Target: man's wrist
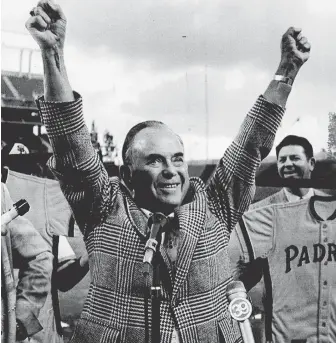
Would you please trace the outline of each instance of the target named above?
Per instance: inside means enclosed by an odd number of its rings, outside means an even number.
[[[56,45],[55,46],[48,48],[41,49],[41,53],[43,61],[45,67],[48,66],[49,68],[51,67],[53,71],[57,70],[60,72],[64,72],[65,74],[64,54],[64,50]]]
[[[59,58],[63,58],[64,54],[64,50],[56,46],[53,47],[47,48],[45,48],[41,49],[41,53],[42,57],[47,58],[55,58],[55,56],[58,56]]]
[[[293,79],[289,77],[281,75],[275,74],[273,78],[273,80],[277,81],[282,82],[290,86],[292,86],[293,82]]]
[[[282,76],[283,78],[287,78],[287,80],[291,80],[290,86],[291,85],[292,85],[295,79],[300,68],[301,67],[295,64],[296,63],[284,62],[280,62],[279,66],[275,74],[276,75]],[[278,81],[282,81],[282,82],[284,81],[280,80]],[[285,83],[289,84],[288,82]]]

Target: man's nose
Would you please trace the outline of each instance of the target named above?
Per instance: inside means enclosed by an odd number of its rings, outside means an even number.
[[[293,161],[289,158],[286,158],[285,163],[284,161],[284,166],[292,166],[293,165]]]
[[[170,178],[176,175],[177,173],[176,168],[171,162],[167,162],[165,165],[163,170],[162,171],[163,176],[167,178]]]

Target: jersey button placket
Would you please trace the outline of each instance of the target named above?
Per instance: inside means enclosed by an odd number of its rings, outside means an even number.
[[[328,302],[329,289],[328,282],[328,268],[327,255],[324,262],[321,262],[320,266],[321,270],[320,280],[321,284],[320,306],[319,310],[320,314],[319,326],[322,337],[321,338],[327,337],[328,331],[327,327],[328,315],[329,311],[327,306]],[[321,227],[322,241],[327,244],[328,241],[328,225],[325,223],[321,223]]]

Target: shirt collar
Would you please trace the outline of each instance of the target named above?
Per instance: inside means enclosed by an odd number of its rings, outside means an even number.
[[[140,208],[140,210],[144,213],[147,218],[149,218],[152,214],[153,213],[147,210],[148,209]]]
[[[285,194],[288,201],[289,202],[293,202],[304,199],[308,199],[312,197],[314,194],[314,192],[312,188],[310,188],[308,192],[301,198],[301,197],[294,194],[290,192],[285,188],[284,187]]]
[[[153,213],[146,209],[142,208],[139,209],[145,214],[148,219]],[[174,212],[173,212],[168,215],[166,216],[169,217],[171,219],[175,218],[174,217]]]

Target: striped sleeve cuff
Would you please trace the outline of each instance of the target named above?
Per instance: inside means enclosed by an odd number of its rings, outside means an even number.
[[[248,115],[256,121],[260,125],[266,128],[270,132],[275,135],[277,130],[280,125],[283,116],[285,111],[281,106],[272,103],[267,101],[261,94],[250,111]]]
[[[81,129],[85,124],[83,116],[83,112],[82,97],[78,93],[74,92],[75,100],[70,102],[50,102],[44,100],[44,96],[39,97],[36,101],[37,106],[39,110],[43,123],[45,126],[49,137],[55,137],[67,135],[74,133]]]

